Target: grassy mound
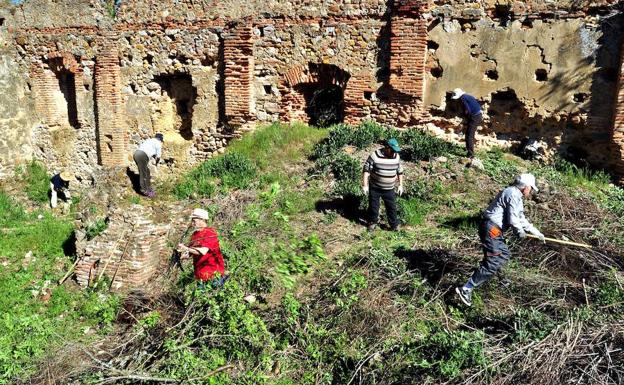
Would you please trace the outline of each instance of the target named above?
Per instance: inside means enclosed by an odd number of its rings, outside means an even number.
[[[59,382],[127,384],[173,382],[224,384],[318,384],[489,383],[558,384],[581,379],[581,383],[616,384],[624,378],[623,337],[624,285],[622,190],[609,184],[606,177],[559,161],[551,165],[536,165],[500,151],[481,153],[485,171],[464,168],[460,149],[416,129],[399,132],[368,122],[356,127],[341,125],[323,131],[305,126],[271,125],[232,143],[225,155],[210,160],[180,177],[173,191],[178,198],[204,198],[219,231],[230,278],[221,290],[198,291],[187,268],[160,297],[134,293],[123,299],[124,317],[116,316],[115,333],[97,348],[102,351],[89,366],[76,365],[56,377]],[[513,258],[500,274],[476,293],[473,308],[464,308],[455,298],[452,287],[465,281],[481,258],[476,230],[480,213],[492,197],[520,171],[534,171],[544,192],[525,204],[529,217],[546,235],[590,243],[595,249],[576,249],[509,238]],[[366,156],[388,137],[397,137],[405,149],[406,195],[398,200],[404,225],[402,232],[366,232],[361,223],[365,208],[360,189],[361,166]],[[217,207],[227,197],[233,203]]]

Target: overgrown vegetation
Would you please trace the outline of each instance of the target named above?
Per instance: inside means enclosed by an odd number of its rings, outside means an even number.
[[[33,201],[39,203],[46,203],[49,199],[49,190],[50,178],[44,165],[34,160],[24,166],[19,167],[16,171],[17,177],[23,181],[25,185],[24,189],[28,197]]]
[[[603,175],[560,164],[536,166],[498,150],[481,154],[485,171],[464,168],[461,149],[415,129],[398,132],[368,121],[356,127],[337,125],[326,131],[301,125],[271,125],[232,143],[225,154],[205,162],[181,177],[173,191],[178,199],[202,198],[218,231],[229,277],[222,288],[201,288],[193,282],[191,265],[179,274],[163,294],[149,299],[149,305],[135,307],[126,324],[115,324],[119,304],[133,300],[133,293],[126,300],[95,289],[79,295],[67,290],[66,300],[58,293],[58,315],[71,309],[85,318],[78,325],[98,325],[104,334],[116,325],[118,334],[99,347],[105,360],[63,371],[59,383],[132,383],[155,381],[221,384],[366,384],[561,383],[574,381],[616,384],[623,378],[624,353],[607,347],[621,345],[624,269],[618,237],[624,237],[621,221],[622,189],[609,185]],[[463,307],[453,295],[453,286],[463,282],[481,259],[477,231],[480,213],[497,191],[512,181],[514,174],[528,169],[537,173],[541,183],[550,185],[541,204],[528,200],[525,212],[547,235],[591,243],[594,250],[568,248],[508,237],[513,259],[492,281],[475,292],[473,308]],[[405,153],[406,191],[399,201],[401,219],[409,226],[406,231],[368,233],[358,221],[366,204],[360,186],[363,159],[389,137],[398,137]],[[0,194],[0,227],[12,223],[22,226],[35,218]],[[26,311],[42,315],[37,325],[48,325],[50,317],[39,308]],[[66,264],[70,261],[53,244],[48,251]],[[236,197],[235,205],[219,206],[226,194]],[[4,378],[24,373],[15,370]]]
[[[109,302],[110,296],[106,293],[99,293],[95,296],[68,289],[64,286],[57,286],[56,282],[72,262],[64,253],[73,230],[70,219],[57,219],[45,211],[26,212],[22,206],[4,192],[0,191],[0,261],[0,292],[5,293],[0,300],[0,384],[10,383],[12,379],[22,376],[37,369],[36,361],[52,348],[66,341],[80,338],[85,327],[112,323],[117,307]],[[107,307],[106,316],[100,311],[101,307]]]

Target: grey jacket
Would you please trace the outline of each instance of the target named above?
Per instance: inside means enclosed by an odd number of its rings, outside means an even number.
[[[498,226],[504,231],[511,227],[517,235],[527,232],[538,236],[542,234],[525,218],[522,196],[522,192],[515,186],[510,186],[501,191],[490,204],[483,214],[484,218],[490,220]]]

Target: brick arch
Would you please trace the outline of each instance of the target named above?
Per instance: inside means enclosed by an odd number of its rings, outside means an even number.
[[[77,95],[82,89],[82,70],[73,54],[65,51],[55,51],[48,54],[44,63],[32,64],[31,69],[35,99],[35,108],[42,121],[51,126],[63,126],[68,125],[75,128],[79,128],[84,120],[77,105]]]
[[[81,68],[73,54],[69,52],[65,51],[56,51],[48,54],[48,64],[51,69],[56,72],[63,70],[69,71],[70,73],[77,74],[81,72]]]
[[[351,77],[350,73],[333,64],[310,62],[312,63],[298,65],[291,67],[283,76],[279,85],[280,90],[282,94],[280,119],[287,121],[302,121],[308,123],[309,117],[306,112],[307,106],[307,101],[302,90],[303,87],[328,87],[332,85],[338,86],[344,92]]]
[[[283,79],[286,84],[291,87],[294,87],[301,84],[312,83],[318,83],[324,85],[328,85],[332,84],[340,87],[344,90],[351,75],[346,71],[335,65],[323,63],[308,63],[310,64],[294,66],[286,72]]]

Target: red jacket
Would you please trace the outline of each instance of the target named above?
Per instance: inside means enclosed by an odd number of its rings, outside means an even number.
[[[202,255],[193,255],[194,265],[194,274],[196,279],[203,281],[207,281],[213,278],[215,272],[219,272],[223,276],[225,271],[224,268],[224,260],[220,248],[217,233],[215,229],[208,227],[195,231],[192,235],[189,247],[196,248],[200,248],[204,247],[209,249],[207,253]]]

